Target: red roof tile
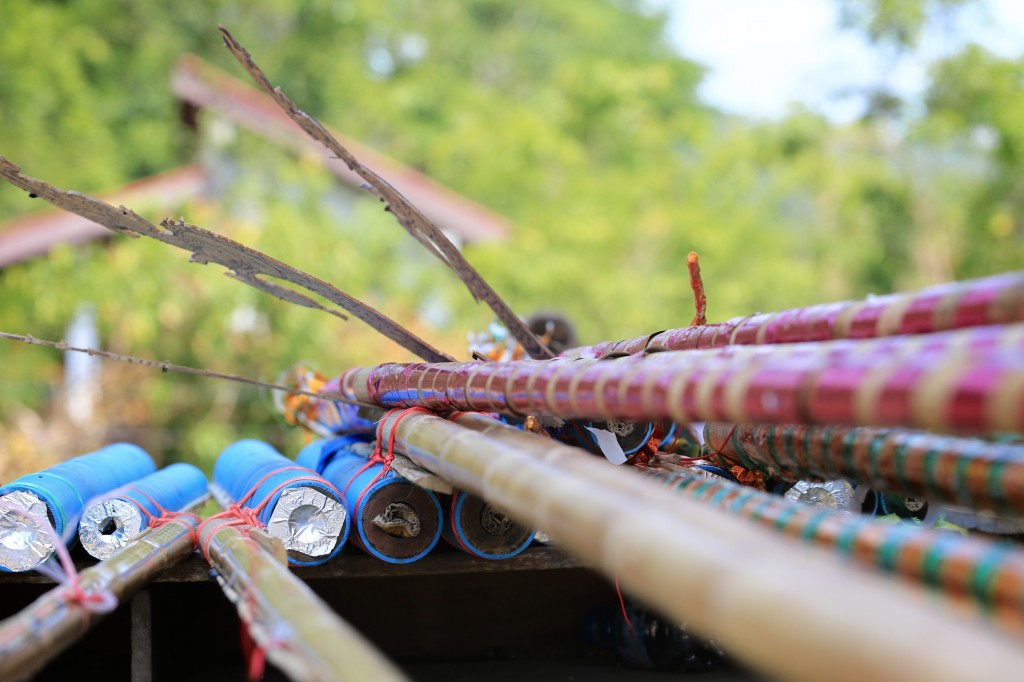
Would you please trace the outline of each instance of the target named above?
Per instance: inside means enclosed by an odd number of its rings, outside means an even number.
[[[318,143],[312,140],[265,94],[192,55],[186,55],[180,61],[172,77],[172,90],[179,99],[193,107],[213,109],[223,117],[257,134],[300,152],[316,154],[339,180],[359,189],[364,182]],[[511,222],[477,203],[439,184],[423,174],[388,157],[328,127],[328,130],[363,163],[383,176],[440,227],[457,235],[465,241],[476,241],[506,238],[511,230]]]
[[[60,243],[79,243],[114,235],[111,231],[76,214],[54,209],[28,215],[8,222],[0,227],[0,269],[45,253]],[[201,193],[208,182],[207,175],[199,165],[191,165],[130,183],[114,191],[99,196],[107,202],[135,206],[144,205],[154,209],[171,208]]]

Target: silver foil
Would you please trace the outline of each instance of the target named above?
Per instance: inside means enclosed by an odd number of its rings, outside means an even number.
[[[844,480],[837,480],[816,482],[803,480],[798,482],[785,494],[786,498],[814,506],[825,507],[845,512],[852,512],[857,510],[858,506],[856,502],[854,490],[850,483]]]
[[[342,534],[347,514],[344,505],[312,487],[299,486],[283,491],[272,512],[266,529],[271,535],[280,539],[287,550],[313,557],[325,556],[332,552]]]
[[[84,549],[93,557],[100,560],[108,559],[125,546],[148,526],[143,518],[142,514],[135,504],[127,500],[119,498],[108,498],[91,504],[86,508],[79,526],[79,539]]]
[[[25,517],[19,510],[25,510],[41,520],[48,520],[48,510],[44,502],[34,494],[26,491],[14,491],[0,497],[0,566],[10,571],[18,572],[31,570],[44,562],[54,553],[55,549],[52,538],[52,528],[48,530],[40,525],[38,521]]]

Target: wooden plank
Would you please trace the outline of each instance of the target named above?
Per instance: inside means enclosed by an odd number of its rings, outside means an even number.
[[[152,626],[150,594],[148,590],[142,590],[132,597],[130,604],[131,612],[131,682],[152,682],[153,677],[152,660]]]
[[[367,555],[354,548],[346,548],[338,558],[321,566],[296,568],[295,574],[306,581],[352,578],[443,575],[467,573],[495,573],[577,568],[585,566],[583,562],[563,550],[554,547],[537,545],[512,558],[500,561],[492,561],[470,556],[441,545],[426,557],[414,563],[402,565],[389,564]],[[193,557],[165,571],[156,582],[160,583],[205,582],[210,580],[210,567],[198,556]],[[53,580],[38,573],[0,573],[0,589],[7,584],[50,584]],[[81,570],[95,564],[90,560],[80,559],[75,562]]]

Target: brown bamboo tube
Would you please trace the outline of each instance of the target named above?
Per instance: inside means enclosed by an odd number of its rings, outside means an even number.
[[[921,590],[863,571],[822,551],[765,533],[749,522],[675,494],[636,473],[617,468],[578,449],[510,428],[483,415],[461,414],[454,423],[432,415],[406,413],[388,416],[383,423],[383,438],[395,431],[397,447],[420,465],[481,496],[523,524],[543,528],[558,543],[609,577],[617,577],[624,589],[677,620],[684,621],[754,667],[783,679],[856,681],[884,679],[969,680],[1006,677],[1020,670],[1024,657],[1018,642],[989,622],[936,601]]]
[[[58,586],[45,594],[19,613],[0,624],[0,680],[17,680],[31,677],[84,635],[103,618],[103,614],[91,613],[77,603],[68,600],[68,587]],[[195,549],[194,534],[197,522],[193,517],[180,517],[140,536],[114,556],[81,572],[80,585],[85,592],[109,591],[122,603],[168,568],[190,556]]]
[[[355,630],[338,616],[301,580],[288,570],[284,550],[279,540],[263,533],[259,542],[255,539],[260,531],[249,525],[225,526],[211,520],[200,529],[200,545],[208,554],[209,561],[218,573],[218,580],[227,597],[233,602],[257,644],[265,649],[267,658],[294,680],[306,682],[405,680],[405,676]],[[276,556],[263,545],[279,548],[280,556]]]

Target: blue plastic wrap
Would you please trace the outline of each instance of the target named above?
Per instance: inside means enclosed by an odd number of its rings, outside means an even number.
[[[242,440],[223,450],[214,467],[213,480],[233,502],[238,502],[252,491],[252,495],[242,505],[253,510],[266,501],[258,516],[259,521],[273,535],[280,537],[288,550],[289,562],[294,565],[316,565],[326,562],[340,551],[349,534],[349,525],[343,500],[334,487],[312,470],[304,467],[298,469],[295,463],[264,442],[253,440]],[[289,539],[300,538],[302,532],[278,533],[270,522],[279,519],[274,515],[283,499],[286,505],[304,490],[314,491],[323,506],[319,509],[306,509],[312,505],[304,503],[295,510],[302,518],[298,521],[316,533],[326,552],[318,557],[298,550]]]
[[[495,560],[511,558],[526,549],[533,539],[534,531],[513,522],[482,499],[465,492],[459,492],[455,496],[442,496],[443,522],[443,536],[449,544],[475,556]]]
[[[147,519],[151,517],[159,517],[162,513],[161,509],[173,512],[180,511],[207,494],[207,479],[205,474],[195,466],[185,463],[174,463],[129,485],[119,492],[118,497],[129,500],[146,512]]]
[[[58,535],[69,545],[73,542],[78,522],[87,502],[93,498],[152,473],[155,469],[155,464],[149,455],[136,445],[121,443],[107,446],[97,451],[70,459],[41,471],[21,477],[0,488],[0,497],[15,493],[28,493],[39,499],[45,506],[51,522]],[[5,559],[0,564],[1,570],[10,570]],[[5,531],[0,531],[0,545],[6,545],[2,537]],[[17,553],[19,548],[11,546],[10,551]],[[16,570],[29,570],[24,567]]]
[[[364,453],[354,452],[361,443],[365,447],[369,437],[351,435],[335,439],[316,441],[303,449],[297,458],[298,463],[319,472],[341,491],[356,531],[353,537],[355,543],[370,554],[390,563],[401,564],[413,562],[425,556],[435,547],[441,536],[441,508],[436,494],[411,483],[393,471],[389,471],[378,480],[383,468],[381,463],[370,464]]]
[[[202,471],[190,464],[176,463],[150,475],[95,498],[88,503],[79,526],[79,539],[84,549],[93,557],[102,560],[108,559],[125,546],[152,524],[152,520],[167,512],[179,512],[207,494],[207,480]]]

